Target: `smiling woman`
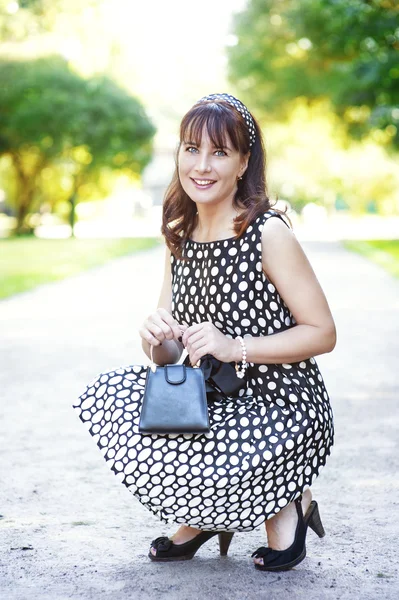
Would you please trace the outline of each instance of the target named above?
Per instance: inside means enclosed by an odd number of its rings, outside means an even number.
[[[192,240],[194,231],[199,238],[212,239],[216,232],[211,229],[204,230],[198,219],[199,206],[206,204],[219,211],[217,230],[219,238],[241,234],[251,221],[271,207],[267,192],[265,172],[265,152],[259,127],[244,105],[232,96],[225,93],[224,98],[214,102],[214,95],[200,99],[183,118],[180,127],[180,142],[177,149],[175,173],[165,195],[162,233],[176,256],[182,257],[182,249],[187,238]],[[230,226],[234,222],[233,230]]]
[[[233,195],[237,188],[237,178],[241,178],[247,166],[249,155],[242,157],[238,151],[229,147],[233,145],[228,135],[224,146],[217,149],[204,128],[200,145],[198,147],[186,142],[181,145],[178,157],[180,182],[187,195],[196,203],[211,202],[216,198],[218,202],[222,202]],[[212,189],[212,195],[203,193]],[[207,177],[208,172],[213,175]],[[201,191],[197,195],[196,190]]]
[[[191,560],[200,546],[218,534],[221,554],[226,554],[234,532],[250,531],[265,522],[269,546],[260,548],[253,554],[256,568],[269,571],[289,569],[306,558],[305,542],[308,525],[321,537],[325,535],[310,487],[330,455],[334,436],[333,417],[328,395],[314,356],[333,350],[335,343],[335,328],[328,304],[309,262],[281,213],[272,207],[266,190],[264,150],[259,126],[244,105],[230,94],[214,94],[198,101],[182,119],[175,174],[164,199],[162,228],[166,244],[164,277],[157,308],[146,318],[139,331],[144,352],[160,366],[178,362],[186,350],[185,365],[193,365],[211,355],[222,368],[227,366],[229,391],[222,383],[216,396],[208,396],[210,431],[202,434],[140,434],[139,422],[147,374],[145,365],[132,365],[102,374],[89,385],[75,406],[97,442],[110,466],[132,493],[150,510],[165,522],[173,521],[181,525],[172,538],[161,536],[152,541],[148,557],[154,561]]]

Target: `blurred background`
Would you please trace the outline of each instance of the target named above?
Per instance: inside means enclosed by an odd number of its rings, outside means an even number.
[[[0,478],[0,597],[8,600],[121,599],[164,597],[242,600],[246,598],[356,598],[355,589],[362,599],[398,599],[397,545],[399,521],[390,517],[397,512],[398,484],[399,224],[399,0],[0,0],[0,401],[0,451],[4,474]],[[288,213],[329,301],[339,334],[335,352],[317,358],[333,405],[337,435],[332,461],[314,492],[325,514],[327,535],[323,542],[311,541],[308,566],[287,576],[267,578],[265,593],[254,575],[249,550],[265,543],[261,528],[234,542],[231,559],[215,563],[212,548],[192,566],[165,577],[165,569],[155,570],[146,557],[148,542],[165,528],[116,481],[71,406],[95,375],[126,364],[147,364],[138,330],[158,298],[164,263],[160,234],[162,197],[173,173],[178,126],[183,114],[204,94],[227,91],[244,101],[262,126],[267,150],[269,193]]]
[[[174,158],[179,120],[198,98],[208,93],[229,91],[246,103],[262,126],[267,147],[269,193],[283,208],[287,203],[296,234],[302,240],[344,240],[347,247],[363,253],[399,276],[399,3],[395,0],[223,0],[184,1],[136,0],[0,0],[0,298],[28,289],[42,282],[58,279],[120,255],[159,243],[162,198],[174,169]]]

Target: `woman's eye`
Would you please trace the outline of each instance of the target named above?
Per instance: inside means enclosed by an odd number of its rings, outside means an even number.
[[[186,151],[192,154],[195,153],[191,151],[193,151],[197,152],[199,150],[195,147],[193,147],[191,146],[186,148]],[[216,154],[221,153],[221,156],[227,156],[226,152],[224,150],[218,149],[220,150],[215,150]]]

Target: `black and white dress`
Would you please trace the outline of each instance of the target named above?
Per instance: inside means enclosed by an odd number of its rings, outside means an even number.
[[[138,426],[147,366],[132,365],[101,374],[90,384],[74,406],[101,450],[109,466],[140,502],[165,522],[174,522],[208,530],[250,531],[271,517],[311,486],[331,451],[334,434],[333,416],[327,392],[315,358],[289,364],[249,364],[248,386],[241,396],[209,403],[210,432],[205,434],[140,435]],[[254,337],[272,335],[295,326],[295,319],[275,288],[262,271],[261,235],[264,224],[268,218],[281,216],[270,210],[254,221],[240,238],[201,243],[187,240],[183,253],[191,260],[185,263],[171,256],[172,282],[172,313],[177,322],[188,325],[209,320],[228,337]]]

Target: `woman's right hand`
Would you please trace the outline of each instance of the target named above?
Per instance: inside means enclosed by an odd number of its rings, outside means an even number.
[[[174,340],[181,342],[181,336],[188,327],[185,325],[180,325],[166,309],[162,308],[158,308],[155,312],[148,316],[139,330],[140,337],[154,347],[161,345],[164,340]]]

